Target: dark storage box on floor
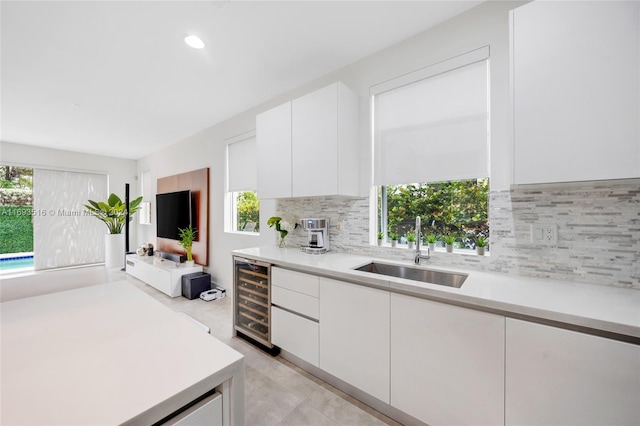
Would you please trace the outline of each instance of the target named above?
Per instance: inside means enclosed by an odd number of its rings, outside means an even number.
[[[200,297],[200,293],[211,289],[211,278],[210,274],[202,272],[187,274],[182,276],[182,296],[183,296],[189,299],[195,299]]]

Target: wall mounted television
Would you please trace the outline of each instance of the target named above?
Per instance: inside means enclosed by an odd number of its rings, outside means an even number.
[[[193,207],[193,203],[191,191],[186,190],[168,193],[156,194],[156,207],[157,237],[176,240],[180,240],[179,231],[180,228],[186,228],[193,223],[193,215],[195,211]]]

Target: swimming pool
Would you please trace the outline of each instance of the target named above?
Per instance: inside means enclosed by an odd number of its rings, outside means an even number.
[[[34,264],[34,260],[33,255],[26,254],[28,255],[3,255],[0,258],[0,271],[4,271],[15,270],[20,269],[33,268]]]

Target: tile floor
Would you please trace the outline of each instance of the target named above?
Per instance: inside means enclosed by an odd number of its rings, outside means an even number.
[[[216,301],[206,302],[199,299],[171,298],[117,269],[106,270],[100,266],[22,275],[18,278],[3,280],[0,300],[5,301],[47,293],[126,279],[147,294],[175,311],[186,313],[209,327],[213,336],[245,355],[246,364],[245,400],[246,406],[245,418],[247,426],[268,426],[272,425],[291,426],[336,425],[400,425],[398,423],[279,357],[272,357],[232,334],[232,305],[230,296]]]
[[[189,300],[182,297],[173,299],[134,278],[127,275],[126,279],[160,302],[177,311],[186,313],[209,327],[212,335],[245,355],[246,367],[245,398],[246,407],[245,418],[247,426],[267,426],[271,425],[292,426],[337,425],[351,426],[360,425],[400,425],[393,420],[374,410],[285,360],[280,357],[272,357],[244,341],[232,336],[232,307],[231,298],[227,297],[221,300],[206,302],[199,299]]]

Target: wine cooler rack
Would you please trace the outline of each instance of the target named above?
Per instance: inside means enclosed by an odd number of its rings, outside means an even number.
[[[234,327],[235,331],[243,334],[268,347],[273,348],[271,341],[271,331],[270,308],[271,304],[270,287],[271,265],[266,263],[234,256]]]

